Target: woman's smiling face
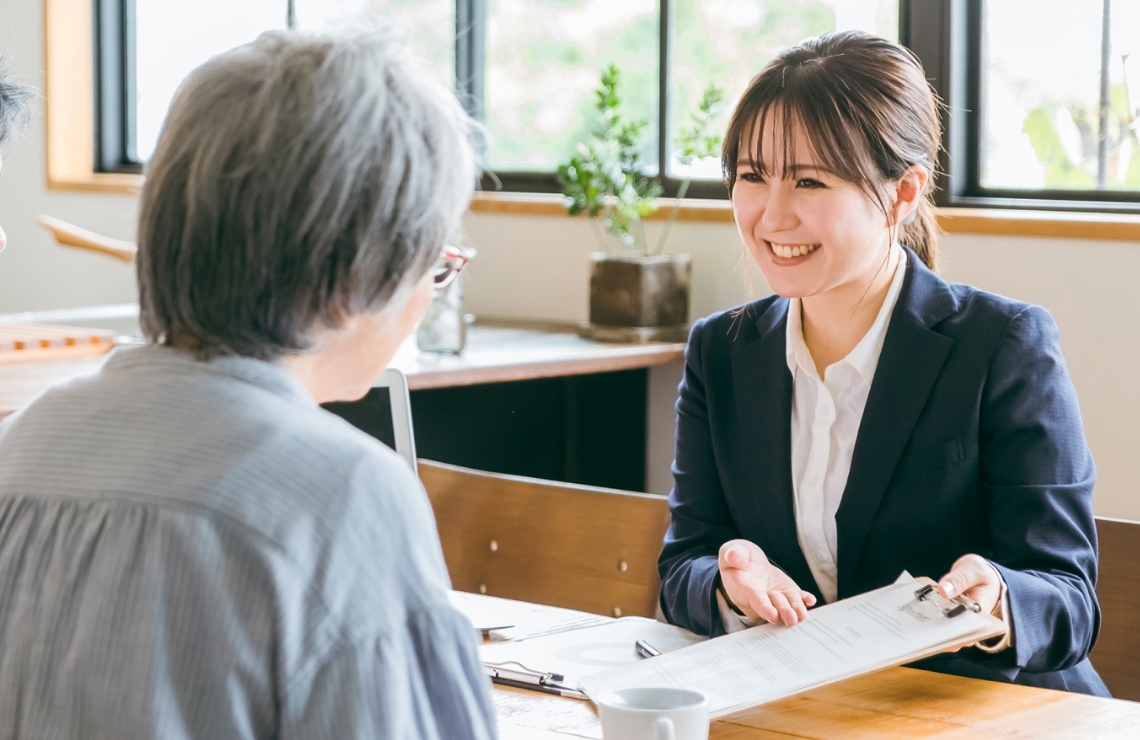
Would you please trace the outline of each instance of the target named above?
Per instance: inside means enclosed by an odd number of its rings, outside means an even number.
[[[759,135],[765,171],[752,161],[752,152],[756,151],[756,141],[741,145],[736,178],[731,197],[735,219],[746,249],[762,270],[771,289],[780,296],[804,298],[849,289],[865,290],[886,261],[891,240],[887,217],[859,185],[840,179],[820,162],[808,143],[802,129],[797,125],[789,162],[782,161],[785,148],[778,119],[769,114]]]

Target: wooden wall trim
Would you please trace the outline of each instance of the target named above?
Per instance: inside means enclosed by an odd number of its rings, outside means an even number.
[[[69,190],[134,194],[140,191],[143,180],[141,175],[94,172],[94,61],[92,15],[93,7],[91,0],[44,0],[45,99],[46,159],[47,186],[48,190]]]
[[[979,234],[1126,241],[1140,242],[1140,215],[969,208],[938,209],[938,221],[944,232],[951,234]],[[475,195],[470,208],[472,212],[566,217],[561,196],[550,194],[494,193],[480,192]],[[732,211],[728,201],[695,200],[683,200],[677,219],[687,221],[733,223]],[[662,198],[660,210],[650,216],[649,220],[667,219],[675,200]]]

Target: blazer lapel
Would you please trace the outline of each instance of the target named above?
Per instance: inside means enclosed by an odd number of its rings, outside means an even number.
[[[821,595],[799,546],[795,521],[791,464],[791,411],[793,395],[792,377],[786,362],[786,324],[788,300],[775,299],[756,321],[761,339],[741,346],[733,353],[733,378],[741,456],[744,460],[742,505],[737,515],[744,515],[748,524],[741,531],[757,526],[764,534],[764,552],[803,588]]]
[[[887,332],[855,444],[848,481],[836,516],[838,547],[838,594],[841,599],[854,593],[853,581],[869,530],[899,460],[954,343],[951,339],[929,328],[957,311],[957,302],[948,285],[922,265],[916,255],[908,249],[907,275]]]

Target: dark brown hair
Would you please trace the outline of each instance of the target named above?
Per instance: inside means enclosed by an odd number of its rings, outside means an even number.
[[[735,184],[741,147],[756,146],[750,157],[759,171],[775,175],[763,160],[758,136],[770,116],[781,129],[783,164],[791,164],[796,124],[800,125],[819,163],[842,179],[857,185],[888,215],[892,204],[886,186],[915,164],[926,168],[933,178],[940,145],[939,104],[916,56],[903,46],[856,30],[824,34],[778,54],[752,81],[735,108],[725,136],[721,165],[730,193]],[[902,225],[898,240],[912,248],[927,266],[936,270],[938,233],[930,183],[915,212]]]

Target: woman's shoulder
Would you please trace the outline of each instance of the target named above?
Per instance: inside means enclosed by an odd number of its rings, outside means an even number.
[[[961,283],[946,283],[957,301],[958,309],[945,323],[944,332],[977,336],[981,334],[1015,341],[1027,334],[1038,337],[1057,334],[1057,325],[1051,313],[1042,306],[984,290],[975,286]]]
[[[705,346],[711,345],[736,346],[746,344],[760,338],[761,334],[778,326],[786,315],[788,299],[773,294],[745,304],[740,305],[711,314],[695,321],[690,331],[690,346],[697,342]]]

